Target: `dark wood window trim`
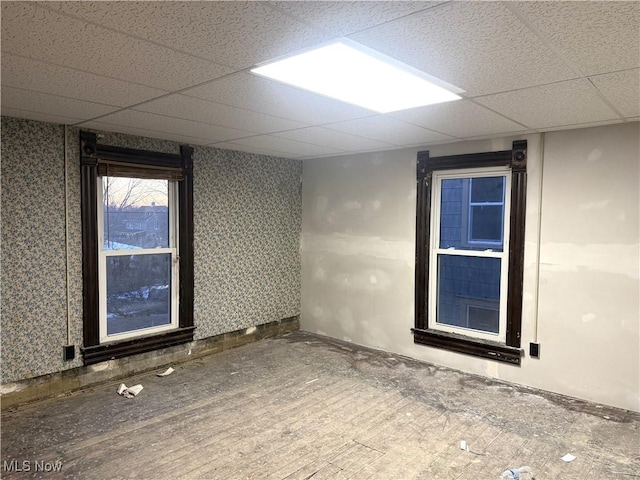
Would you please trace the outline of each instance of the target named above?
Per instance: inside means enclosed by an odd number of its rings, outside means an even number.
[[[89,132],[80,132],[82,245],[83,267],[83,357],[85,365],[145,352],[192,341],[194,329],[193,318],[194,291],[193,267],[193,146],[180,146],[180,154],[170,154],[110,146],[98,144],[96,134]],[[105,168],[114,168],[122,175],[138,175],[150,178],[164,178],[178,180],[178,235],[180,260],[179,281],[179,294],[180,298],[178,328],[167,332],[101,345],[99,340],[98,261],[98,242],[97,179],[100,171]]]
[[[521,358],[521,330],[525,228],[527,141],[513,141],[512,150],[440,157],[430,157],[428,151],[419,152],[417,162],[417,195],[415,297],[415,326],[412,330],[415,343],[519,365]],[[511,170],[511,202],[508,279],[506,340],[504,344],[458,335],[429,328],[428,307],[429,250],[430,239],[432,179],[433,171],[472,168],[492,167],[496,166],[509,166]]]

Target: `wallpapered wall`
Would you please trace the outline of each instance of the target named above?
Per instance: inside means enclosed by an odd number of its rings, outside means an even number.
[[[64,126],[3,116],[2,131],[1,312],[1,382],[6,383],[80,366],[80,358],[70,362],[62,362],[62,347],[67,344],[82,345],[82,275],[78,128],[67,128],[68,194],[65,200]],[[197,146],[194,153],[194,257],[195,295],[194,316],[196,340],[300,314],[300,286],[301,162]],[[172,153],[179,153],[179,144],[172,142],[99,131],[99,143]],[[65,243],[65,203],[68,210],[68,239]],[[69,280],[67,297],[67,267]],[[67,310],[70,322],[67,330]]]

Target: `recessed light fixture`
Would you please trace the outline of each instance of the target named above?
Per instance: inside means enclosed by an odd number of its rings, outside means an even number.
[[[321,47],[258,66],[250,71],[256,74],[381,113],[385,113],[460,99],[462,90],[394,59],[349,40],[341,40]]]

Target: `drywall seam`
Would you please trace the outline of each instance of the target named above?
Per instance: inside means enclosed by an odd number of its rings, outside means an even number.
[[[412,267],[415,263],[415,243],[398,239],[396,240],[389,240],[378,237],[358,235],[349,235],[336,233],[330,234],[320,234],[304,233],[301,235],[303,251],[310,252],[325,252],[343,256],[365,256],[400,261]]]

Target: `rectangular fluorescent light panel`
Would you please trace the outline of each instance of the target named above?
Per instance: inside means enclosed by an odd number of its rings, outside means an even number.
[[[250,72],[338,100],[366,108],[381,113],[385,113],[460,99],[458,94],[464,91],[389,57],[350,41],[342,40],[331,44],[254,68]]]

